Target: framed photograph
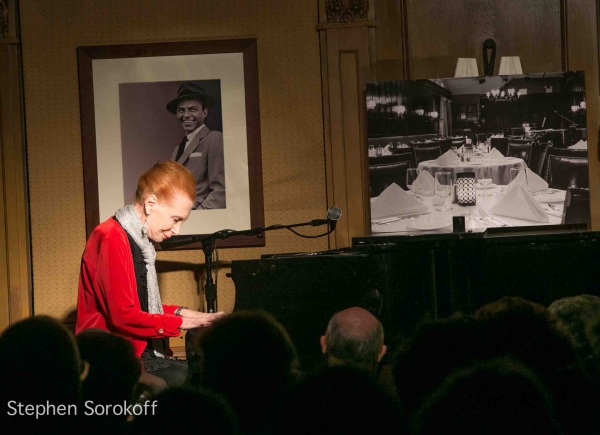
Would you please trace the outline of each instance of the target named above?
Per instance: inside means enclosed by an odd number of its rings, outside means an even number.
[[[583,71],[562,71],[511,75],[367,83],[366,102],[367,117],[370,208],[372,233],[403,233],[411,235],[420,231],[453,232],[453,216],[465,216],[467,231],[482,232],[492,228],[510,232],[512,227],[538,227],[541,231],[553,226],[574,226],[585,230],[590,222],[589,168],[585,75]]]
[[[113,215],[116,210],[134,201],[138,177],[160,160],[176,160],[195,175],[197,196],[189,220],[183,225],[181,234],[206,235],[223,229],[242,230],[264,226],[257,58],[256,39],[223,40],[77,47],[78,58],[86,227],[87,237],[98,224]],[[219,247],[265,246],[264,237],[234,237],[216,242]],[[200,248],[199,243],[184,248]]]

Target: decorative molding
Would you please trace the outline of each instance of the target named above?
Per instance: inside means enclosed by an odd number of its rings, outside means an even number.
[[[568,23],[567,4],[567,0],[560,0],[560,12],[561,34],[561,50],[562,58],[562,71],[569,71],[568,41]]]
[[[597,36],[596,34],[597,39],[598,59],[598,71],[600,71],[600,0],[596,0],[596,21],[597,27],[596,25]],[[600,159],[600,145],[598,150],[599,156],[599,161]],[[599,135],[598,140],[600,144],[600,128],[599,130]],[[600,75],[599,77],[599,86],[600,84]]]
[[[357,27],[377,27],[376,21],[358,21],[360,22],[337,23],[317,24],[317,30],[336,29],[350,28]]]
[[[9,34],[9,14],[8,5],[6,0],[0,0],[0,39],[8,38]]]
[[[326,0],[325,5],[326,7],[327,23],[343,23],[364,21],[368,20],[369,10],[369,0]]]
[[[401,27],[402,41],[402,52],[404,68],[404,80],[411,80],[410,57],[409,38],[407,8],[407,0],[400,0],[400,5],[402,28]]]

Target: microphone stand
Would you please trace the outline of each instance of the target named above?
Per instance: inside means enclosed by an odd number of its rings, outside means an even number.
[[[206,282],[205,283],[205,294],[207,305],[207,313],[216,313],[217,286],[213,279],[212,272],[214,265],[212,260],[217,239],[225,239],[234,236],[253,236],[262,237],[264,232],[273,230],[284,229],[288,229],[295,233],[292,228],[307,226],[317,226],[329,224],[329,228],[327,232],[323,234],[315,236],[302,236],[314,238],[325,236],[331,233],[335,228],[335,224],[336,220],[324,219],[321,219],[308,222],[288,225],[283,225],[279,224],[264,228],[260,227],[252,229],[239,231],[229,230],[220,230],[200,240],[205,257]],[[199,350],[198,342],[202,333],[202,328],[192,328],[187,331],[185,338],[185,345],[186,359],[188,362],[188,375],[187,382],[193,385],[200,383],[201,375],[201,354]],[[186,240],[185,244],[190,243],[189,236],[180,236]],[[171,242],[174,246],[178,243],[175,236]],[[197,242],[197,236],[192,236],[192,242]]]
[[[556,114],[565,120],[566,120],[571,123],[571,126],[569,127],[576,127],[578,124],[568,118],[567,118],[556,111],[555,112]]]
[[[226,239],[233,236],[253,236],[262,237],[264,232],[282,229],[288,229],[294,232],[292,228],[307,226],[318,226],[326,224],[330,225],[329,229],[326,233],[315,236],[308,236],[313,238],[326,236],[334,230],[334,225],[330,224],[335,221],[327,219],[318,219],[307,222],[287,225],[278,224],[263,228],[261,227],[245,230],[236,231],[232,230],[221,230],[209,235],[201,240],[203,250],[205,258],[206,281],[205,282],[205,294],[207,305],[207,313],[216,313],[216,308],[217,290],[216,285],[213,279],[212,272],[214,267],[213,258],[216,242],[219,239]],[[176,243],[178,241],[174,240],[172,242]]]

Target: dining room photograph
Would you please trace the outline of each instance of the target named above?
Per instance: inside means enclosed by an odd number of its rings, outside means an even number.
[[[372,233],[383,233],[421,231],[452,232],[453,216],[463,216],[466,231],[482,231],[491,227],[527,227],[545,225],[586,225],[590,220],[588,160],[586,118],[585,79],[583,71],[570,71],[511,75],[367,83],[366,92],[369,174],[369,187]]]

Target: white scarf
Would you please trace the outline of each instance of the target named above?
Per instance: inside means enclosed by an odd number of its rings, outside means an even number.
[[[156,254],[154,247],[147,236],[147,224],[142,225],[140,220],[133,205],[129,205],[116,211],[115,217],[124,229],[133,239],[136,244],[141,250],[147,270],[148,312],[152,314],[162,314],[163,310],[162,305],[155,266]]]

